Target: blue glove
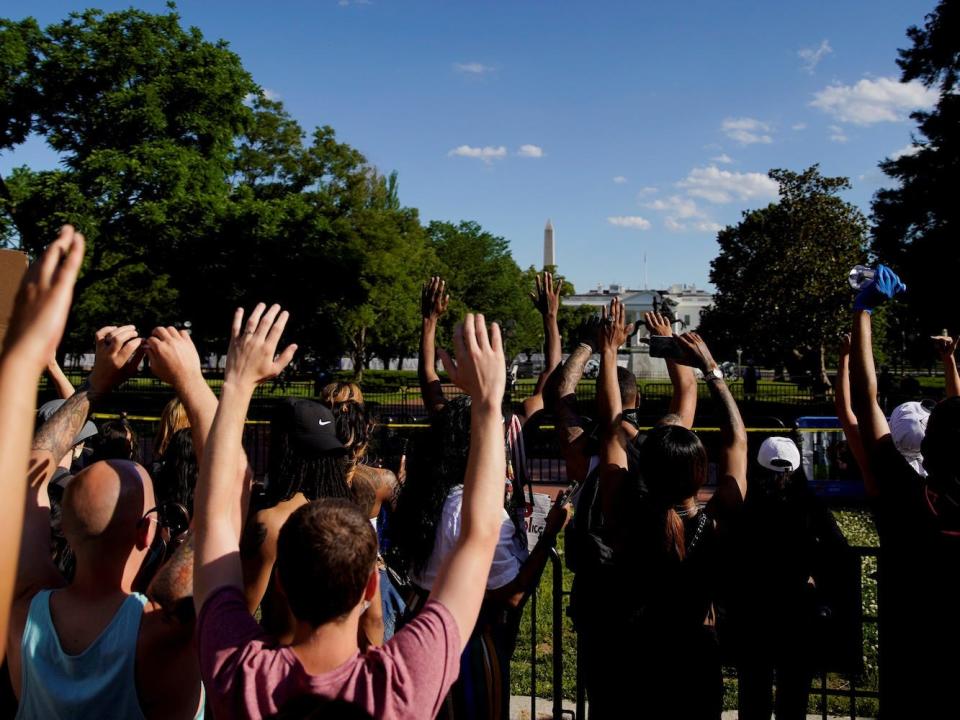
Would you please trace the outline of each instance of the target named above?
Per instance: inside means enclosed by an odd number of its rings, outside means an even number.
[[[869,313],[883,302],[906,290],[906,286],[892,270],[881,263],[876,269],[874,278],[862,288],[856,297],[853,306],[854,311],[864,310]]]

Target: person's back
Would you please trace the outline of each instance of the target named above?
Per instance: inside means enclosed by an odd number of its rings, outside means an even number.
[[[86,615],[82,610],[63,608],[60,613],[60,630],[56,627],[53,617],[53,591],[46,590],[35,595],[31,603],[21,645],[21,695],[17,718],[64,717],[78,718],[102,715],[106,709],[120,718],[144,718],[137,694],[135,678],[135,660],[139,629],[146,597],[136,593],[125,596],[106,626],[89,643],[83,635],[90,634],[89,625],[66,622],[71,613]],[[92,680],[78,683],[77,677]]]
[[[202,711],[198,663],[192,648],[192,624],[169,617],[160,606],[131,589],[147,560],[157,532],[152,485],[144,469],[128,460],[96,463],[71,479],[63,499],[63,531],[78,560],[73,582],[67,585],[37,547],[29,570],[20,572],[8,645],[12,685],[20,703],[18,718],[125,717],[190,718]]]
[[[879,605],[882,626],[881,651],[883,657],[882,700],[895,717],[897,712],[922,706],[935,713],[956,705],[951,690],[955,674],[954,664],[946,660],[960,641],[960,626],[951,620],[960,601],[960,575],[955,571],[960,565],[960,523],[951,526],[936,511],[939,499],[947,495],[936,490],[939,478],[932,474],[926,481],[901,455],[889,438],[879,443],[871,460],[881,493],[873,502],[881,546],[879,562]],[[916,693],[916,687],[928,688],[922,693]],[[960,400],[949,401],[960,409]]]
[[[377,540],[370,522],[352,501],[333,499],[317,500],[295,511],[283,526],[277,544],[277,576],[296,621],[293,645],[280,647],[257,624],[245,606],[239,550],[243,500],[239,457],[242,449],[242,428],[255,387],[280,372],[293,358],[295,345],[278,354],[277,345],[288,317],[275,305],[268,310],[260,303],[243,326],[243,310],[235,314],[221,400],[217,410],[198,485],[195,523],[194,604],[198,611],[198,648],[212,704],[220,717],[257,717],[274,714],[298,696],[311,695],[354,703],[378,718],[422,718],[435,716],[458,673],[463,641],[471,635],[484,591],[477,579],[489,569],[499,529],[505,461],[499,405],[504,389],[504,358],[497,326],[488,337],[482,316],[468,315],[456,333],[460,385],[474,398],[470,464],[464,481],[463,532],[439,576],[424,610],[381,648],[358,652],[359,619],[377,592],[379,577],[376,568]]]

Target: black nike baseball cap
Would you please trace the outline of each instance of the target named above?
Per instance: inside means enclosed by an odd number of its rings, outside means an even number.
[[[278,404],[272,417],[271,430],[285,432],[289,435],[291,444],[297,453],[308,459],[314,459],[327,455],[344,455],[347,451],[336,435],[336,421],[330,409],[318,401],[306,399],[286,399]]]

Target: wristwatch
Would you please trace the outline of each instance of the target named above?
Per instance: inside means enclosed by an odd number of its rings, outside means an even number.
[[[723,373],[718,366],[714,366],[711,370],[704,372],[704,381],[709,382],[715,380],[723,380],[724,378]]]

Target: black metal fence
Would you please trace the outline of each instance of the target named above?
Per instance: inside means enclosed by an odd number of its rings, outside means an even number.
[[[364,387],[365,402],[373,412],[386,421],[408,422],[423,419],[426,415],[416,381],[400,379],[386,381],[379,380]],[[742,381],[731,381],[728,386],[737,402],[746,404],[745,413],[758,412],[763,413],[763,408],[779,408],[792,406],[819,405],[832,402],[832,393],[787,382],[762,383],[755,393],[746,393]],[[172,388],[154,377],[147,375],[131,379],[113,393],[113,401],[116,406],[153,407],[158,410],[164,399],[173,396]],[[296,379],[280,379],[263,384],[255,390],[254,403],[275,401],[285,397],[312,398],[319,395],[324,383],[315,379],[300,378]],[[655,406],[668,403],[673,393],[672,385],[666,380],[640,380],[643,401]],[[519,411],[523,400],[531,394],[534,386],[533,381],[520,381],[511,390],[511,400],[515,409]],[[582,403],[593,403],[597,394],[594,380],[584,380],[577,387],[577,397]],[[40,384],[40,397],[53,397],[53,390],[45,377]],[[224,383],[222,377],[210,376],[206,381],[217,394]],[[75,386],[80,384],[85,376],[77,373],[72,373],[67,376]],[[700,384],[697,395],[703,400],[710,396],[705,385]],[[448,395],[461,392],[454,386],[446,383],[443,388]],[[942,395],[942,390],[930,391],[931,396]]]

